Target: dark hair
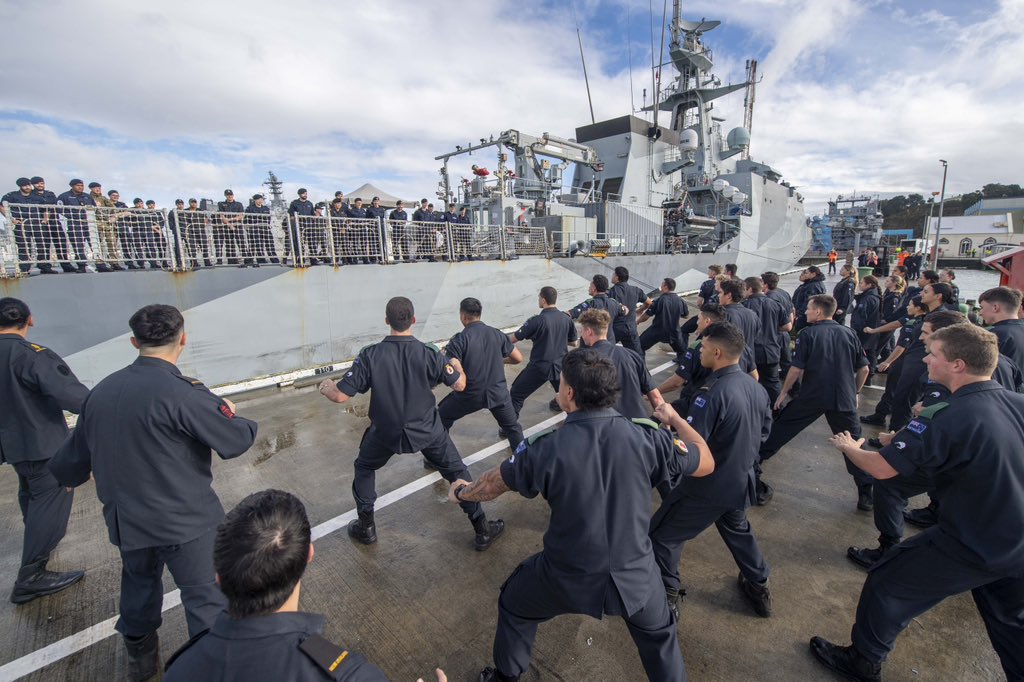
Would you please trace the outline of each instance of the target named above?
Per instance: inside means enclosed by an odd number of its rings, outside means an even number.
[[[837,308],[837,302],[835,298],[830,295],[823,294],[812,296],[809,300],[808,305],[812,305],[827,318],[830,318],[834,315]]]
[[[173,306],[162,304],[152,304],[143,307],[133,314],[129,321],[129,325],[135,338],[141,347],[159,347],[171,344],[177,341],[184,326],[184,319],[181,313]]]
[[[230,511],[218,528],[213,553],[213,562],[221,589],[228,601],[228,613],[231,618],[240,619],[274,612],[285,603],[299,582],[308,564],[311,535],[310,524],[303,503],[295,496],[283,491],[270,489],[251,494]]]
[[[748,277],[743,280],[745,287],[749,289],[756,294],[762,292],[764,284],[761,277]]]
[[[29,308],[26,303],[18,299],[10,297],[0,298],[0,328],[21,328],[26,325],[31,314]]]
[[[407,297],[392,297],[386,305],[386,321],[393,330],[400,332],[404,332],[410,328],[415,314],[413,304]]]
[[[609,282],[607,277],[603,275],[598,274],[593,276],[592,280],[595,290],[599,293],[607,292],[609,288]]]
[[[482,304],[477,298],[467,297],[460,302],[460,312],[472,317],[479,318],[482,313]]]
[[[726,321],[726,316],[724,308],[722,306],[714,304],[706,304],[701,307],[699,312],[715,323]]]
[[[930,286],[934,294],[939,295],[943,303],[951,303],[953,300],[953,292],[952,288],[949,284],[940,282],[931,282],[926,286]]]
[[[866,282],[874,288],[877,293],[881,294],[881,288],[878,280],[876,276],[872,275],[868,275],[863,278],[862,282]]]
[[[629,279],[629,272],[627,268],[623,266],[618,266],[614,269],[614,273],[620,282],[627,282]]]
[[[810,272],[816,275],[821,275],[821,271],[818,267],[814,265],[811,265],[806,268],[805,267],[805,272]]]
[[[731,276],[735,277],[738,270],[737,264],[733,263],[727,263],[725,266],[725,271],[727,274],[731,274]]]
[[[737,280],[730,279],[720,282],[718,285],[723,294],[728,294],[731,296],[734,303],[738,303],[744,299],[744,286]]]
[[[895,274],[895,273],[899,272],[903,273],[902,278],[906,279],[905,275],[909,272],[908,268],[903,265],[897,265],[893,267],[891,272]]]
[[[777,288],[780,279],[778,274],[769,270],[768,272],[762,273],[761,278],[765,286],[770,290]]]
[[[952,269],[944,269],[943,271],[950,279],[951,280],[955,280],[956,276],[955,271]]]
[[[908,303],[908,308],[910,304],[912,304],[919,309],[924,310],[925,307],[919,294],[912,297]]]
[[[988,302],[999,305],[1011,313],[1018,311],[1020,309],[1022,301],[1022,292],[1012,288],[1004,286],[999,286],[984,291],[978,298],[979,303],[984,302]]]
[[[957,324],[965,323],[968,321],[965,315],[957,311],[940,310],[926,314],[923,319],[923,323],[930,323],[933,331]]]
[[[540,288],[539,296],[549,305],[554,305],[557,300],[557,291],[554,287],[548,286]]]
[[[675,291],[676,283],[675,278],[667,277],[663,279],[663,283],[669,291]]]
[[[738,359],[743,353],[746,346],[745,339],[740,329],[736,326],[728,322],[715,322],[707,327],[702,334],[704,341],[712,341],[720,347],[729,358]]]
[[[620,390],[618,372],[611,361],[593,350],[581,348],[570,352],[564,356],[562,368],[563,378],[574,391],[576,407],[583,411],[611,407],[617,402]]]
[[[920,277],[925,279],[932,283],[939,283],[939,276],[937,272],[933,270],[925,270],[921,273]]]

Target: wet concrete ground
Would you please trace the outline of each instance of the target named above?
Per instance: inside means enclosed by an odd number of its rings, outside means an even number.
[[[499,586],[520,561],[540,549],[549,511],[542,499],[527,500],[510,493],[485,506],[490,517],[506,519],[506,534],[485,554],[472,551],[472,529],[459,509],[445,502],[447,485],[436,481],[377,512],[378,544],[368,547],[353,544],[342,529],[320,539],[303,583],[302,608],[327,615],[327,637],[366,655],[396,681],[427,677],[437,665],[446,670],[450,680],[471,681],[490,660]],[[678,635],[691,680],[836,680],[811,658],[806,642],[816,633],[846,644],[865,573],[845,558],[847,545],[873,545],[877,534],[869,513],[855,511],[855,489],[838,452],[827,445],[827,427],[821,419],[771,460],[764,475],[777,489],[771,505],[750,510],[750,520],[773,571],[774,617],[765,620],[754,616],[736,588],[737,568],[713,528],[685,547],[682,569],[687,592]],[[239,402],[239,412],[261,424],[256,445],[242,458],[215,464],[215,487],[227,509],[251,491],[272,487],[291,491],[304,500],[314,526],[351,511],[352,462],[367,422],[365,396],[341,407],[323,399],[309,386],[254,395]],[[31,670],[34,652],[116,616],[120,561],[108,539],[92,483],[78,489],[68,533],[50,564],[56,569],[85,568],[87,578],[68,591],[18,607],[0,601],[0,679],[16,679],[16,670]],[[1002,680],[1002,673],[970,596],[961,594],[915,620],[901,636],[884,672],[886,680]],[[645,675],[622,620],[565,616],[540,626],[529,680],[642,680]],[[121,639],[106,624],[78,636],[97,641],[24,677],[30,680],[121,680],[126,667]],[[22,527],[16,499],[17,482],[12,467],[0,467],[0,571],[8,591],[18,568]],[[458,421],[451,433],[464,458],[498,442],[495,423],[486,411]],[[396,456],[376,477],[380,495],[425,477],[419,455]],[[182,608],[168,609],[160,633],[164,658],[187,639]],[[521,417],[525,428],[549,419],[550,388],[544,387],[527,402]],[[477,474],[497,464],[509,451],[505,448],[470,467]],[[652,351],[647,360],[652,369],[670,361],[670,355]],[[860,411],[866,415],[881,392],[868,389]],[[175,589],[168,574],[165,589]],[[509,367],[510,380],[520,368]]]

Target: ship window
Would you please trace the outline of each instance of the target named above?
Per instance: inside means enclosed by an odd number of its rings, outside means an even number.
[[[965,238],[960,240],[959,247],[959,255],[964,256],[968,255],[972,248],[973,244],[972,240],[969,238]]]
[[[988,246],[995,245],[998,241],[994,238],[991,237],[984,240],[983,244],[984,246]]]
[[[949,240],[946,238],[944,237],[939,240],[939,243],[943,245],[947,245],[949,244]]]

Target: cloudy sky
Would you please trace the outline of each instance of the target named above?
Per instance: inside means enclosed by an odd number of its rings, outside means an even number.
[[[120,0],[21,2],[0,0],[6,27],[0,50],[5,67],[0,99],[0,183],[40,173],[59,193],[74,176],[166,205],[178,196],[218,197],[226,186],[245,196],[257,190],[271,168],[284,180],[287,197],[301,184],[319,198],[369,182],[408,199],[434,195],[439,153],[509,128],[568,137],[589,118],[572,13],[580,20],[597,120],[621,116],[650,96],[651,32],[660,42],[662,3],[638,0],[533,0],[477,2],[388,0],[331,2],[252,0],[242,3],[189,0],[161,3]],[[988,182],[1023,182],[1018,144],[1023,128],[1024,0],[732,0],[683,0],[685,18],[723,19],[723,26],[707,34],[722,82],[742,80],[745,58],[758,58],[761,74],[753,127],[752,157],[772,164],[806,195],[811,213],[835,193],[939,190],[942,157],[950,161],[949,193],[973,190]],[[717,105],[729,118],[727,128],[742,123],[742,92]],[[466,175],[471,162],[494,166],[493,153],[452,166],[453,176]]]

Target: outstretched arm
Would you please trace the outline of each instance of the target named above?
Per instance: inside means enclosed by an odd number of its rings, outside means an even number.
[[[480,502],[492,500],[511,490],[501,476],[500,467],[494,467],[483,474],[480,478],[473,482],[458,479],[451,484],[448,497],[449,501],[457,504],[463,502]]]

